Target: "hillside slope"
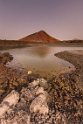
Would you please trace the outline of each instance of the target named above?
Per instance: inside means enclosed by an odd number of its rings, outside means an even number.
[[[34,33],[18,40],[23,41],[33,42],[37,42],[50,43],[59,41],[61,40],[59,40],[55,38],[54,38],[48,34],[44,31],[41,30],[41,31]]]

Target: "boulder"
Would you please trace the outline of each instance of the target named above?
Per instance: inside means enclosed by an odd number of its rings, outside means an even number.
[[[43,94],[41,94],[33,100],[30,106],[30,111],[31,113],[35,112],[39,112],[41,114],[48,114],[49,109],[46,101],[46,96]]]
[[[45,89],[49,88],[48,87],[48,84],[46,80],[44,78],[40,78],[39,81],[39,85]]]
[[[14,106],[18,103],[19,97],[18,91],[17,93],[14,89],[12,92],[11,90],[11,93],[6,96],[0,105],[0,118],[13,106]]]
[[[33,99],[34,97],[31,92],[28,88],[22,88],[21,93],[21,98],[23,98],[27,101],[29,101]]]
[[[31,88],[33,88],[39,85],[39,80],[34,80],[34,81],[30,83],[28,87]]]
[[[45,89],[49,88],[48,87],[48,84],[46,80],[43,78],[37,78],[39,79],[35,80],[29,84],[30,89],[31,87],[35,87],[39,85],[40,86],[44,88]]]

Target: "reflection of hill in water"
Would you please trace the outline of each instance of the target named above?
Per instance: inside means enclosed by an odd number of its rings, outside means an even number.
[[[37,47],[32,47],[34,48],[30,51],[29,52],[30,54],[35,55],[39,57],[45,57],[50,53],[50,49],[46,46],[41,46]]]

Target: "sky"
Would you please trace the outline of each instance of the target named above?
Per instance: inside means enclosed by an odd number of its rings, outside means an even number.
[[[38,31],[43,30],[54,37],[59,39],[62,40],[74,39],[78,38],[79,39],[83,39],[83,0],[0,0],[0,39],[13,39],[13,40],[22,38],[23,37]]]

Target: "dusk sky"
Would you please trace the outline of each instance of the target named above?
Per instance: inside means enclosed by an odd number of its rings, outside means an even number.
[[[23,37],[38,31],[43,30],[44,30],[49,34],[61,40],[73,39],[77,38],[79,39],[83,39],[83,0],[0,0],[0,39],[19,39]]]

